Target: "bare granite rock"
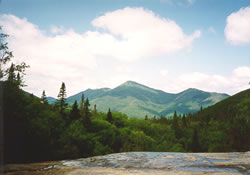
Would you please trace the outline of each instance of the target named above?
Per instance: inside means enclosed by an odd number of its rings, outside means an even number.
[[[49,174],[62,175],[163,175],[167,174],[170,175],[174,174],[185,175],[206,175],[210,174],[215,175],[246,175],[250,174],[250,152],[240,153],[176,153],[154,152],[130,152],[126,153],[108,154],[110,155],[92,157],[73,160],[68,160],[57,162],[49,162],[37,164],[15,165],[16,171],[14,167],[8,164],[5,168],[6,175],[28,175],[32,174],[39,175]]]

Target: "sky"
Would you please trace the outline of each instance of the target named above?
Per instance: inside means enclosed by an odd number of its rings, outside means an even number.
[[[127,81],[135,81],[150,87],[172,93],[177,93],[189,88],[196,88],[204,91],[226,93],[232,95],[249,88],[250,76],[250,0],[0,0],[0,24],[3,28],[3,32],[9,35],[7,40],[9,48],[15,56],[13,60],[16,63],[26,62],[30,67],[26,71],[24,90],[40,97],[44,89],[47,96],[57,97],[62,81],[66,84],[67,95],[70,96],[89,88],[93,89],[106,87],[114,88]]]

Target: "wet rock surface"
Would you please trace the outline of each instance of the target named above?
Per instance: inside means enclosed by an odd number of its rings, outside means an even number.
[[[127,153],[120,153],[81,159],[61,161],[44,167],[33,172],[43,174],[55,174],[76,175],[80,174],[93,175],[123,175],[127,174],[140,175],[148,175],[179,174],[183,175],[190,174],[194,175],[203,174],[224,175],[228,174],[239,175],[245,175],[250,174],[250,152],[242,153],[173,153],[141,152],[129,152]],[[17,172],[9,172],[8,175],[16,173]],[[30,174],[27,170],[25,174]]]

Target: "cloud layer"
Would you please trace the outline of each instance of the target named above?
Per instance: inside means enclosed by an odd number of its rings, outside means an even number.
[[[26,82],[28,86],[36,95],[40,94],[45,86],[49,86],[49,94],[55,95],[59,86],[62,81],[75,85],[74,91],[82,90],[90,85],[97,86],[101,84],[100,78],[92,76],[98,76],[100,73],[98,65],[102,59],[111,58],[120,62],[131,62],[145,58],[173,53],[185,48],[189,49],[194,39],[200,36],[199,29],[190,35],[185,35],[180,27],[172,20],[159,17],[151,11],[141,8],[126,8],[115,11],[108,12],[92,21],[92,25],[97,29],[94,31],[87,31],[79,34],[72,29],[64,29],[63,26],[56,26],[52,25],[50,31],[46,31],[41,30],[38,26],[30,22],[25,18],[22,19],[16,16],[9,14],[0,15],[0,24],[3,28],[4,32],[10,35],[8,39],[9,47],[13,51],[17,61],[24,61],[32,67],[27,71]],[[85,77],[93,77],[91,79]],[[51,34],[47,35],[50,32]]]
[[[205,91],[212,92],[217,92],[233,94],[235,93],[249,88],[249,84],[248,83],[250,80],[250,67],[248,67],[242,66],[244,67],[239,67],[235,68],[229,76],[224,76],[217,74],[207,74],[199,72],[192,72],[184,74],[181,74],[181,75],[174,78],[164,76],[165,81],[167,81],[167,83],[161,84],[158,85],[163,87],[165,91],[170,92],[179,92],[188,88],[197,88]]]
[[[226,40],[230,43],[235,45],[244,44],[249,44],[250,42],[250,5],[249,7],[243,8],[242,8],[238,11],[231,14],[227,17],[227,23],[225,29],[225,34]]]
[[[190,35],[185,35],[182,30],[173,20],[162,18],[154,14],[152,11],[146,10],[143,8],[126,8],[103,14],[105,15],[99,17],[92,21],[92,23],[95,27],[100,28],[109,33],[113,36],[106,34],[106,41],[108,41],[108,47],[103,49],[99,48],[96,52],[100,54],[106,54],[122,60],[133,60],[148,57],[162,55],[178,51],[182,49],[190,47],[194,39],[200,37],[200,31],[198,30]],[[105,45],[105,42],[101,46]]]
[[[22,19],[13,15],[0,15],[0,24],[3,28],[4,32],[10,35],[8,39],[10,49],[14,51],[15,61],[24,61],[32,67],[28,70],[26,78],[27,90],[39,96],[44,88],[49,96],[56,96],[60,87],[62,80],[66,83],[68,94],[72,95],[87,88],[110,87],[114,87],[128,80],[134,80],[152,87],[171,92],[178,92],[187,88],[193,87],[209,91],[215,91],[231,93],[235,93],[248,87],[250,71],[250,67],[239,67],[232,71],[232,75],[228,76],[214,75],[210,75],[198,72],[190,72],[173,78],[168,70],[160,70],[155,79],[146,76],[151,73],[155,75],[158,70],[146,70],[151,72],[147,74],[138,71],[135,66],[129,65],[137,64],[144,59],[155,59],[159,56],[164,56],[167,60],[168,54],[191,48],[193,41],[201,35],[199,29],[189,35],[185,34],[180,26],[173,20],[160,17],[152,12],[143,8],[126,8],[115,11],[108,12],[93,20],[92,23],[96,30],[88,31],[79,34],[72,29],[66,29],[62,26],[50,26],[52,31],[44,31],[24,18]],[[46,34],[50,32],[50,36]]]

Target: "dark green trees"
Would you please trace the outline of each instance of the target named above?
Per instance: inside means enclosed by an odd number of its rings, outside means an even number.
[[[80,108],[80,113],[83,117],[84,113],[84,95],[83,93],[81,97]]]
[[[178,121],[179,120],[177,114],[175,110],[172,123],[172,128],[174,132],[175,136],[175,137],[179,139],[181,136],[181,132],[180,127]]]
[[[192,152],[199,152],[201,150],[200,147],[198,133],[197,129],[195,127],[193,134],[192,140],[191,147]]]
[[[89,103],[88,97],[85,101],[84,96],[84,94],[82,94],[81,99],[79,113],[80,113],[80,117],[82,120],[85,127],[86,128],[90,128],[91,122],[91,114],[89,108],[90,104]]]
[[[14,65],[13,62],[7,72],[8,74],[8,79],[6,79],[10,82],[13,82],[13,84],[16,80],[16,78]]]
[[[68,104],[66,102],[66,87],[64,82],[63,81],[59,92],[59,93],[57,97],[58,97],[56,105],[57,105],[61,113],[63,113],[66,108]]]
[[[112,118],[112,114],[110,110],[110,107],[107,114],[107,121],[111,123],[113,119]]]
[[[76,120],[80,119],[80,110],[78,109],[78,105],[76,99],[74,103],[72,106],[72,108],[70,112],[70,120]]]
[[[91,125],[90,127],[91,123],[91,119],[90,121],[91,114],[89,110],[89,106],[90,106],[88,98],[87,98],[84,104],[83,111],[83,118],[84,126],[88,129],[90,129]]]

